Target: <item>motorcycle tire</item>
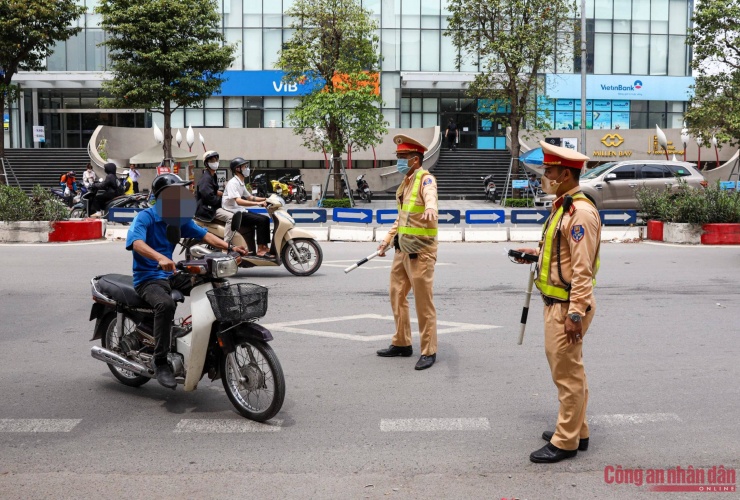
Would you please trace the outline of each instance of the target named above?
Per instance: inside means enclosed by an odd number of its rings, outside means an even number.
[[[300,204],[304,203],[307,199],[307,197],[306,193],[304,189],[299,189],[295,197],[296,203]]]
[[[313,274],[320,268],[323,258],[323,253],[321,247],[314,239],[302,238],[297,238],[292,240],[301,256],[296,255],[291,246],[287,243],[283,246],[281,258],[286,269],[292,274],[298,276],[309,276]],[[308,266],[303,265],[308,263]]]
[[[121,349],[120,344],[122,338],[133,333],[135,329],[135,323],[124,315],[123,324],[124,335],[117,333],[117,318],[115,314],[109,314],[103,318],[100,327],[103,332],[101,343],[102,347],[114,352],[120,356],[127,357],[125,352]],[[150,378],[145,376],[137,375],[127,370],[109,364],[107,365],[115,378],[125,385],[131,387],[138,387],[148,382]]]
[[[72,208],[70,212],[69,217],[70,219],[75,218],[84,218],[85,216],[85,210],[82,208]]]
[[[236,347],[234,352],[221,356],[220,365],[220,370],[223,386],[229,399],[239,413],[246,418],[259,422],[263,422],[275,416],[280,410],[284,401],[286,389],[284,375],[279,360],[270,346],[262,340],[235,338]],[[233,360],[236,364],[240,373],[238,377],[232,372]]]

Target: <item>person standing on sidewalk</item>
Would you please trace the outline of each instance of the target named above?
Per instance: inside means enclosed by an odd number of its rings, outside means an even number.
[[[552,463],[576,456],[578,450],[587,451],[590,437],[586,414],[589,393],[582,355],[583,339],[595,315],[596,307],[593,291],[595,276],[598,270],[601,226],[599,213],[593,203],[580,190],[579,179],[588,157],[570,149],[556,146],[540,141],[544,154],[543,166],[545,170],[542,185],[543,192],[558,196],[552,206],[552,212],[543,229],[543,236],[538,249],[523,248],[519,251],[538,256],[536,285],[541,293],[544,303],[545,349],[553,381],[557,388],[560,405],[555,431],[545,431],[541,436],[549,443],[530,455],[530,461],[537,463]]]
[[[436,180],[430,173],[422,168],[423,156],[427,148],[416,140],[400,133],[393,138],[397,146],[397,170],[405,176],[397,191],[398,217],[378,249],[380,257],[385,256],[385,251],[393,242],[395,253],[390,275],[390,299],[395,321],[396,330],[389,348],[377,351],[377,355],[382,357],[409,356],[413,355],[408,299],[408,292],[413,290],[421,339],[421,356],[415,366],[415,370],[425,370],[436,362],[437,342],[437,326],[436,311],[433,301],[433,289],[434,269],[437,257],[438,198]]]

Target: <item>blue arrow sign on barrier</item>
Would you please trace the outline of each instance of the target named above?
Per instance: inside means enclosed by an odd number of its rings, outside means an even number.
[[[398,211],[395,209],[380,209],[376,211],[376,222],[379,224],[390,224],[394,223],[398,215]]]
[[[268,211],[264,208],[251,208],[251,207],[244,210],[246,211],[254,213],[262,214],[267,215],[268,213]]]
[[[512,210],[511,215],[511,222],[517,224],[541,224],[546,221],[550,214],[549,210]]]
[[[323,223],[327,223],[327,213],[325,209],[291,209],[287,211],[293,218],[296,222]]]
[[[505,210],[492,210],[467,210],[465,213],[465,219],[467,224],[500,224],[505,222]]]
[[[637,214],[635,210],[601,210],[600,213],[601,220],[604,225],[628,225],[636,223]]]
[[[142,208],[111,208],[107,215],[107,220],[111,222],[132,222],[135,217],[139,212],[145,210]]]
[[[460,210],[451,210],[443,209],[438,211],[438,224],[460,224],[461,218],[461,214]]]
[[[370,209],[333,208],[332,221],[339,222],[370,224],[372,221],[372,210]]]

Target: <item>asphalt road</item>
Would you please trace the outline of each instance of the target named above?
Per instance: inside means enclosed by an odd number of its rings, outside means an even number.
[[[502,244],[442,244],[439,254],[435,288],[440,330],[438,362],[428,371],[415,372],[419,341],[415,339],[414,358],[378,358],[374,351],[389,344],[393,326],[387,295],[390,258],[376,259],[346,276],[341,269],[375,250],[372,243],[324,243],[324,265],[314,277],[296,278],[282,268],[240,271],[238,279],[270,287],[269,311],[262,322],[274,331],[274,347],[286,374],[287,394],[283,408],[270,426],[252,425],[233,410],[219,382],[202,381],[196,392],[169,391],[152,382],[136,390],[117,383],[104,364],[89,356],[93,324],[87,321],[91,304],[89,278],[100,273],[128,273],[132,260],[121,241],[82,245],[0,245],[3,278],[0,293],[0,498],[518,498],[522,499],[666,497],[642,485],[606,483],[605,468],[664,469],[680,466],[740,468],[740,339],[738,331],[740,248],[682,247],[642,244],[604,244],[597,293],[598,313],[583,347],[590,388],[591,447],[573,459],[552,465],[531,464],[527,455],[544,444],[539,434],[554,427],[558,405],[544,354],[540,302],[535,296],[524,345],[516,345],[527,268],[509,263]],[[670,498],[706,498],[708,493],[673,493]]]

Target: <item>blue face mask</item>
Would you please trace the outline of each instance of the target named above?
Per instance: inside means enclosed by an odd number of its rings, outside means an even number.
[[[397,162],[397,169],[400,174],[405,175],[409,172],[410,168],[408,164],[408,159],[398,159]]]

